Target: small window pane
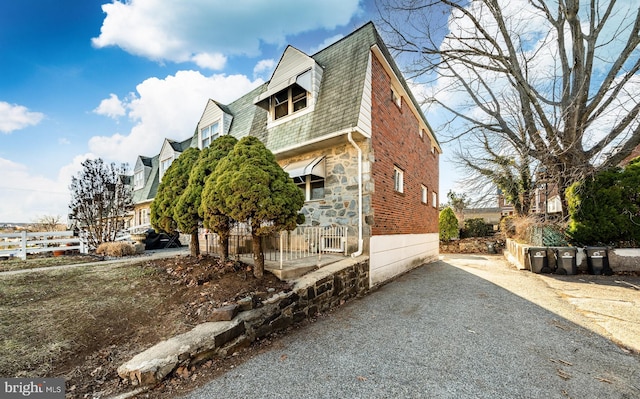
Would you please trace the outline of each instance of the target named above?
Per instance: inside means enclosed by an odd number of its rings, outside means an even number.
[[[312,182],[311,185],[311,200],[316,200],[325,198],[324,197],[324,180],[319,180],[321,181]]]
[[[394,187],[395,191],[403,193],[403,172],[400,168],[395,168],[394,171]]]

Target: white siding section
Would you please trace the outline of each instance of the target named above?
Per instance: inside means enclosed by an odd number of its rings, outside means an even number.
[[[201,129],[212,124],[217,121],[221,121],[221,131],[220,129],[221,135],[228,134],[233,117],[232,115],[226,114],[213,100],[209,100],[201,118],[198,124],[198,148],[202,149],[200,147],[202,140],[201,133]]]
[[[372,132],[372,118],[371,114],[372,104],[372,57],[370,52],[366,73],[361,103],[358,121],[358,127],[371,138]]]
[[[268,89],[281,86],[288,87],[291,79],[296,77],[299,74],[311,68],[316,64],[314,59],[291,46],[289,46],[285,51],[268,85]]]
[[[426,263],[432,262],[438,259],[439,253],[439,237],[438,233],[429,233],[427,234],[417,234],[395,235],[374,236],[370,238],[370,284],[372,287],[392,278],[404,272]]]

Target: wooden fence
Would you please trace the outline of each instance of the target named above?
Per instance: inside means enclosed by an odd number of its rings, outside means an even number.
[[[28,254],[59,251],[76,250],[83,254],[88,253],[88,246],[86,240],[80,236],[75,236],[73,231],[51,232],[29,232],[23,231],[15,233],[0,233],[0,257],[10,257],[15,256],[20,258],[26,260]]]

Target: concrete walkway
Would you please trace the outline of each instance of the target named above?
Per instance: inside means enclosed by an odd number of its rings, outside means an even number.
[[[259,355],[190,394],[188,398],[417,398],[640,398],[640,356],[618,346],[611,341],[612,333],[587,312],[588,302],[576,304],[571,298],[579,298],[574,282],[548,276],[536,275],[509,267],[501,257],[479,256],[444,256],[441,261],[421,267],[384,286],[359,300],[352,301],[312,324],[295,331],[279,340],[270,351]],[[628,285],[596,280],[578,286],[587,294],[592,285],[600,289],[611,287],[617,289],[605,295],[614,295],[623,285],[630,295],[624,300],[636,305],[640,291]],[[628,336],[626,344],[635,345],[639,337]]]

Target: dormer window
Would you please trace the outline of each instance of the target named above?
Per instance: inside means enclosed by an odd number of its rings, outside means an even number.
[[[205,148],[209,146],[213,140],[215,140],[219,136],[220,128],[220,124],[218,120],[216,122],[201,129],[200,135],[201,139],[201,148]]]
[[[167,171],[174,159],[173,156],[170,157],[161,161],[160,164],[160,177],[161,179],[166,171]]]
[[[134,190],[136,190],[140,189],[144,187],[144,170],[139,170],[141,171],[137,171],[134,175]]]
[[[322,67],[312,58],[289,45],[280,60],[265,90],[256,97],[254,104],[268,111],[267,128],[271,128],[307,114],[313,112],[319,94],[323,71]]]
[[[273,106],[272,114],[274,120],[287,116],[307,107],[307,100],[308,92],[303,88],[295,84],[277,93],[273,97],[272,108]]]

